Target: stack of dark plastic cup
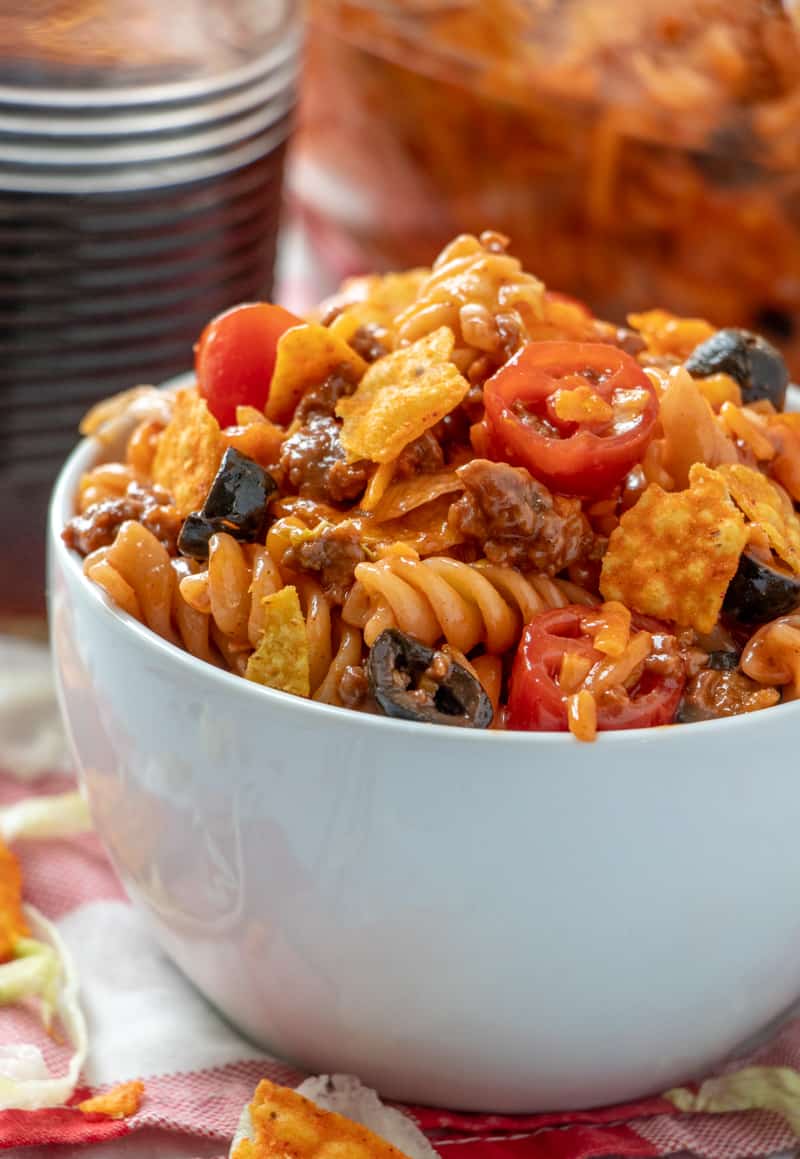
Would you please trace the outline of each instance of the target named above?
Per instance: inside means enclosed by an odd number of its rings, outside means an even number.
[[[0,617],[40,610],[43,598],[43,534],[47,497],[56,471],[75,440],[80,417],[94,401],[141,382],[159,382],[191,367],[193,344],[208,318],[236,302],[270,296],[280,207],[283,158],[290,127],[300,38],[299,14],[292,2],[178,0],[151,8],[148,43],[142,44],[141,5],[120,5],[121,25],[115,30],[120,57],[96,49],[108,31],[109,15],[103,28],[66,22],[52,34],[44,60],[22,44],[12,56],[0,48],[0,493],[6,513],[4,536],[10,566],[0,570]],[[136,52],[127,53],[125,19],[138,16]]]

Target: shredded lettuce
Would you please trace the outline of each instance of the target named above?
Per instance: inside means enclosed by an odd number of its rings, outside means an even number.
[[[25,798],[10,806],[0,809],[0,841],[7,844],[19,838],[51,838],[72,836],[91,829],[91,820],[87,803],[80,792],[73,791],[61,794]]]
[[[0,1081],[4,1078],[19,1080],[46,1077],[48,1072],[41,1051],[35,1045],[14,1043],[7,1045],[0,1044]]]
[[[61,971],[58,957],[51,946],[31,938],[19,938],[14,946],[14,959],[0,966],[0,1005],[10,1005],[29,997],[39,998],[42,1021],[49,1031],[56,1005]]]
[[[758,1109],[773,1111],[782,1114],[796,1135],[800,1138],[800,1075],[790,1067],[767,1066],[751,1066],[731,1073],[705,1080],[696,1092],[683,1087],[667,1091],[664,1097],[670,1101],[682,1112],[720,1113]]]
[[[0,966],[0,1005],[7,1005],[29,997],[38,997],[43,1021],[47,1028],[56,1013],[74,1051],[65,1075],[54,1077],[48,1072],[40,1053],[28,1044],[4,1046],[0,1055],[0,1109],[35,1109],[65,1105],[74,1090],[87,1055],[88,1041],[85,1019],[78,1000],[77,974],[70,954],[54,926],[34,907],[26,905],[23,911],[33,936],[16,942],[14,959]]]

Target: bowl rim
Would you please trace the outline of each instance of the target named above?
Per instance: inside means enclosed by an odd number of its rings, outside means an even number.
[[[422,731],[419,723],[317,702],[249,681],[228,670],[209,664],[170,642],[116,606],[101,588],[87,581],[83,575],[80,557],[66,546],[61,533],[73,510],[73,502],[80,474],[103,459],[103,444],[91,435],[80,440],[62,465],[51,493],[47,522],[47,555],[78,582],[79,587],[108,620],[124,632],[131,633],[145,649],[151,649],[179,668],[185,668],[242,696],[271,701],[275,707],[321,714],[337,727],[350,722],[391,735],[420,737],[425,735],[467,737],[476,743],[495,745],[562,747],[576,745],[590,753],[598,746],[636,746],[687,741],[686,729],[703,731],[704,737],[723,728],[725,735],[744,728],[763,732],[776,712],[800,714],[800,699],[753,712],[690,723],[598,732],[594,741],[588,744],[576,740],[569,732],[475,729],[465,729],[426,723]],[[162,389],[186,386],[194,382],[194,373],[188,372],[162,384]],[[795,394],[795,401],[800,405],[800,388],[789,387]]]

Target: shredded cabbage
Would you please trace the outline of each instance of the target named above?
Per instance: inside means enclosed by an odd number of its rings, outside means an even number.
[[[0,1081],[4,1078],[18,1080],[46,1077],[48,1072],[41,1051],[33,1044],[22,1044],[6,1045],[0,1044]]]
[[[800,1077],[792,1068],[776,1066],[750,1066],[737,1071],[705,1080],[696,1092],[685,1088],[676,1088],[666,1092],[664,1096],[683,1112],[720,1113],[758,1109],[773,1111],[783,1115],[796,1135],[800,1136]]]
[[[87,803],[80,792],[73,791],[68,793],[26,798],[0,810],[0,841],[8,844],[19,838],[51,838],[72,836],[91,829],[91,820]]]
[[[0,966],[0,1005],[10,1005],[28,997],[39,997],[41,1014],[45,1028],[49,1030],[57,1000],[60,966],[58,957],[52,947],[35,939],[22,937],[17,940],[14,947],[14,958]]]
[[[78,1000],[77,974],[70,954],[54,926],[34,907],[26,905],[23,912],[34,937],[19,939],[15,947],[15,959],[0,966],[0,1005],[15,1003],[25,997],[39,997],[43,1022],[48,1028],[55,1012],[74,1050],[65,1076],[54,1077],[48,1071],[40,1052],[29,1044],[7,1045],[0,1050],[0,1110],[11,1109],[31,1110],[64,1105],[75,1090],[88,1050],[88,1039],[85,1019]]]

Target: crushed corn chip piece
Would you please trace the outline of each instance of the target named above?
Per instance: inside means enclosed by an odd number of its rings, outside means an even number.
[[[373,546],[377,544],[403,543],[415,550],[422,556],[446,552],[455,545],[463,542],[463,533],[450,524],[448,517],[452,498],[446,494],[441,495],[401,516],[378,524],[366,525],[364,538]]]
[[[371,510],[374,522],[380,523],[405,516],[409,512],[428,503],[442,495],[464,490],[464,484],[456,472],[450,468],[401,480],[387,487],[380,499]]]
[[[449,360],[454,344],[454,335],[448,327],[441,327],[429,335],[378,360],[369,367],[354,395],[339,400],[336,410],[342,420],[341,441],[350,460],[368,459],[378,463],[390,462],[406,445],[421,435],[458,405],[469,390],[469,383]]]
[[[78,1104],[78,1110],[88,1114],[102,1114],[114,1119],[126,1118],[135,1114],[139,1109],[144,1091],[144,1083],[137,1080],[118,1085],[105,1093],[86,1100]]]
[[[286,422],[290,420],[298,403],[308,388],[323,381],[336,370],[341,368],[354,382],[358,382],[367,366],[363,359],[343,340],[327,328],[315,323],[304,323],[284,331],[277,343],[276,360],[265,411],[266,418],[279,422]]]
[[[264,630],[256,650],[249,658],[246,671],[247,679],[273,688],[305,697],[310,696],[309,651],[307,633],[296,587],[287,586],[263,599],[264,614]]]
[[[219,425],[204,401],[193,388],[180,390],[176,396],[172,418],[159,437],[152,470],[154,482],[169,491],[180,514],[184,516],[202,507],[211,484],[217,472],[225,446]]]
[[[29,930],[22,911],[22,875],[20,866],[16,856],[0,841],[0,964],[13,958],[15,944],[19,938],[29,935]]]
[[[739,464],[721,465],[717,470],[727,486],[732,499],[750,521],[762,530],[773,551],[796,572],[800,573],[800,522],[789,499],[765,476],[755,469]]]
[[[768,537],[761,525],[750,523],[747,528],[748,530],[748,548],[753,548],[757,553],[761,553],[768,560],[771,552],[771,545]]]
[[[553,393],[551,405],[557,417],[564,422],[578,422],[589,423],[610,421],[615,414],[610,404],[588,386],[583,385],[572,389],[558,389]]]
[[[349,311],[343,311],[334,318],[327,326],[329,333],[349,345],[360,325],[358,315]]]
[[[337,311],[341,312],[332,325],[335,330],[348,340],[360,325],[371,325],[392,332],[395,319],[414,302],[431,271],[425,268],[418,268],[403,272],[361,276],[346,280],[337,294],[323,302],[321,309],[323,317],[326,312]]]
[[[651,484],[632,509],[622,515],[619,525],[611,534],[601,573],[600,588],[605,600],[617,600],[636,611],[697,629],[701,633],[710,632],[717,620],[728,585],[733,577],[748,536],[743,517],[730,498],[721,475],[699,463],[690,468],[688,490],[669,494],[656,484]]]
[[[251,1124],[248,1138],[243,1139],[233,1152],[233,1159],[315,1159],[404,1159],[403,1153],[368,1128],[335,1112],[323,1109],[293,1090],[262,1080],[259,1084],[249,1108]]]
[[[372,512],[380,502],[391,482],[396,466],[396,460],[392,460],[379,466],[372,476],[360,503],[361,511]]]

